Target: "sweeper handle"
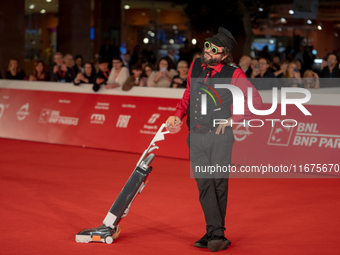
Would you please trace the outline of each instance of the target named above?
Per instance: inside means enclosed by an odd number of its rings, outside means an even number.
[[[171,132],[169,131],[163,131],[164,127],[166,130],[166,124],[163,123],[159,129],[151,142],[149,146],[144,152],[139,160],[137,164],[137,166],[139,166],[141,162],[142,162],[146,155],[155,149],[158,149],[159,147],[155,145],[156,142],[164,140],[164,134],[167,134]]]

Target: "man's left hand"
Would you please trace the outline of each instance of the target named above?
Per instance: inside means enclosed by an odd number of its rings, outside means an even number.
[[[232,120],[233,119],[229,118],[225,121],[224,121],[220,124],[219,125],[217,128],[216,132],[215,132],[218,136],[222,130],[222,134],[224,134],[224,132],[225,128],[231,126],[231,122]]]

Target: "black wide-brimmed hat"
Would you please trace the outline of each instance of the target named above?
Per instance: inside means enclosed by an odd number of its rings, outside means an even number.
[[[222,27],[219,27],[218,32],[217,34],[212,37],[206,39],[206,40],[215,45],[220,47],[224,47],[228,48],[229,51],[232,51],[237,44],[237,43],[232,34],[226,29]]]

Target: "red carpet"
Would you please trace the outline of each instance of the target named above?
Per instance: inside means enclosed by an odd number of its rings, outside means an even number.
[[[193,243],[203,235],[205,230],[203,215],[198,200],[198,194],[195,181],[189,178],[189,161],[157,157],[152,164],[154,168],[146,187],[133,203],[129,215],[120,222],[124,228],[119,238],[111,245],[100,243],[81,244],[75,242],[75,236],[81,229],[99,226],[134,168],[140,155],[84,148],[12,140],[0,139],[0,211],[1,221],[0,230],[2,235],[0,239],[1,254],[149,254],[204,254],[211,253],[206,249],[194,248]],[[233,242],[229,249],[217,254],[300,254],[339,254],[340,248],[339,238],[340,234],[340,179],[230,179],[229,200],[227,214],[227,237]]]

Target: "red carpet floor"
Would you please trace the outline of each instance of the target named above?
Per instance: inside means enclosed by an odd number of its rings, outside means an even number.
[[[1,223],[0,254],[128,254],[208,254],[208,249],[197,249],[192,244],[204,234],[205,228],[203,216],[198,200],[198,194],[195,181],[189,178],[189,161],[156,157],[152,165],[154,169],[144,190],[135,200],[127,217],[122,220],[120,225],[124,227],[119,238],[111,245],[100,243],[81,244],[75,242],[75,234],[85,228],[96,227],[100,225],[107,212],[135,167],[140,155],[84,148],[12,140],[0,139],[0,211]],[[217,254],[285,254],[340,254],[340,179],[230,179],[230,185],[227,218],[227,237],[233,242],[229,249]]]

